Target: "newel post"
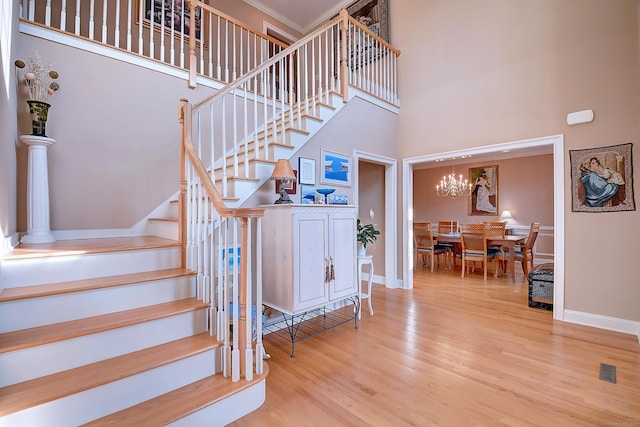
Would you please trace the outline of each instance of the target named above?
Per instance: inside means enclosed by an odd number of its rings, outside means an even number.
[[[347,59],[348,25],[348,14],[347,10],[343,8],[340,12],[340,31],[341,35],[340,40],[340,72],[341,90],[344,102],[348,102],[348,66]]]
[[[246,331],[247,313],[247,309],[251,310],[251,307],[247,307],[247,293],[252,291],[247,288],[249,282],[247,275],[248,244],[248,217],[240,217],[241,241],[240,252],[242,255],[240,259],[239,300],[239,313],[238,336],[238,341],[242,356],[247,349],[244,347],[247,341]],[[241,376],[246,376],[247,370],[252,369],[252,366],[247,366],[245,358],[241,356],[240,361],[240,372]]]
[[[190,107],[186,99],[181,99],[179,107],[178,115],[180,126],[180,140],[179,159],[180,163],[179,170],[179,185],[178,208],[179,221],[178,222],[179,230],[178,237],[181,248],[181,268],[187,268],[186,255],[187,233],[186,221],[187,219],[187,205],[186,201],[187,189],[186,166],[186,160],[185,143],[190,134],[189,130],[191,125],[190,120]]]
[[[195,88],[196,86],[197,67],[196,44],[196,39],[195,30],[196,26],[195,21],[196,7],[197,1],[193,0],[189,0],[190,9],[190,14],[189,18],[190,22],[190,29],[192,29],[192,33],[189,38],[189,77],[188,88]]]

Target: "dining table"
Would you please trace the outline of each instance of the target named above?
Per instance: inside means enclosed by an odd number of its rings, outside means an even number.
[[[515,245],[525,243],[527,236],[511,235],[507,235],[503,236],[491,236],[487,237],[487,246],[500,246],[509,250],[509,274],[511,277],[513,283],[515,283]],[[439,243],[453,243],[457,248],[457,253],[461,252],[460,246],[461,242],[460,233],[453,233],[438,234],[433,238]],[[455,252],[454,254],[454,264],[455,262]]]

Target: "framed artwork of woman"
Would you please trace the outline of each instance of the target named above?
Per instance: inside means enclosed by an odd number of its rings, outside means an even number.
[[[472,193],[469,199],[469,215],[477,215],[490,216],[499,214],[498,205],[498,165],[491,166],[475,167],[469,169],[469,182],[471,182],[473,187]]]
[[[572,190],[572,212],[602,212],[631,211],[635,210],[635,204],[633,191],[632,150],[632,143],[582,150],[570,150]]]

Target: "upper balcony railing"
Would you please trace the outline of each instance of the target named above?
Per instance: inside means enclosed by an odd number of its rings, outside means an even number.
[[[286,47],[284,43],[253,30],[243,23],[199,1],[167,0],[22,0],[20,16],[23,20],[68,34],[115,48],[183,69],[193,66],[193,72],[228,84]],[[189,44],[193,35],[195,59],[190,63]],[[194,5],[194,12],[192,20],[190,5]]]
[[[252,29],[247,25],[200,1],[190,0],[20,0],[20,14],[22,21],[50,30],[142,57],[188,72],[189,85],[195,87],[197,75],[225,83],[231,83],[287,48],[284,43]],[[333,36],[333,51],[323,51],[325,64],[333,61],[344,68],[345,76],[338,77],[338,72],[333,70],[335,78],[345,85],[349,84],[397,106],[396,59],[400,52],[351,17],[344,18],[345,11],[340,19],[347,21],[346,34]]]

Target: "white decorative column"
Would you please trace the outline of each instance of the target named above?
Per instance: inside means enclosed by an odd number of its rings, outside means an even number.
[[[21,135],[20,140],[25,144],[29,146],[28,157],[27,213],[28,215],[28,224],[27,234],[22,237],[21,243],[28,244],[50,243],[56,241],[50,230],[50,216],[47,151],[48,147],[56,143],[54,139],[46,137],[31,135]]]

